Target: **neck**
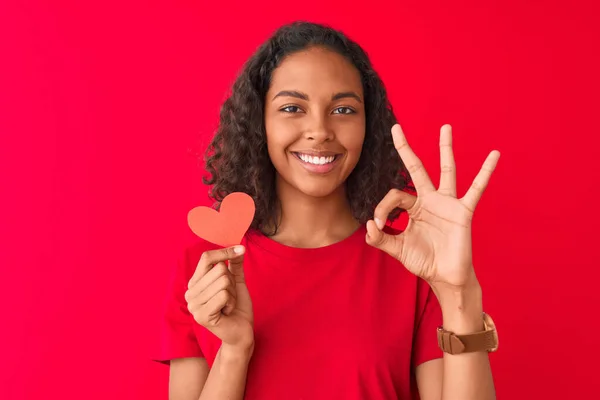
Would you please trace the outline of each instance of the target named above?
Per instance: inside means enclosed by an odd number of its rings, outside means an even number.
[[[348,237],[359,227],[359,223],[353,216],[346,196],[344,184],[332,193],[323,197],[315,197],[309,196],[290,186],[277,177],[277,193],[280,204],[279,226],[277,232],[271,239],[289,246],[303,248],[313,248],[326,246],[340,241]]]

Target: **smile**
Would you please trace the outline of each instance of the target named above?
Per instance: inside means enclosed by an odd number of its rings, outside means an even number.
[[[322,165],[329,164],[335,161],[335,160],[338,156],[337,155],[327,156],[315,156],[299,153],[294,153],[299,159],[306,163],[309,163],[315,165]]]
[[[297,152],[293,152],[294,158],[300,161],[300,163],[305,169],[311,173],[316,174],[326,174],[332,171],[339,162],[338,162],[341,158],[341,154],[334,154],[330,153],[326,155],[321,156],[314,154],[306,154]]]

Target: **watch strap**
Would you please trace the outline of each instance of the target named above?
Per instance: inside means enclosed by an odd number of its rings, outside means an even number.
[[[488,330],[471,334],[461,335],[457,335],[451,332],[446,331],[440,327],[438,330],[438,344],[442,351],[451,354],[457,354],[484,351],[493,351],[497,344],[497,338],[495,330]]]

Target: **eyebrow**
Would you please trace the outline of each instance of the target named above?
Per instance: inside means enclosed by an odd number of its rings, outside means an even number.
[[[309,96],[302,92],[295,90],[285,90],[281,91],[274,96],[273,99],[274,100],[279,97],[293,97],[301,99],[307,101],[309,100]],[[362,104],[362,100],[358,94],[354,92],[350,91],[348,92],[340,92],[333,95],[331,99],[333,101],[339,100],[345,98],[353,98]]]

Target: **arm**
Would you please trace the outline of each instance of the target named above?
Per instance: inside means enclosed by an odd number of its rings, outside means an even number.
[[[243,398],[247,372],[251,351],[237,351],[223,344],[217,354],[214,365],[210,369],[205,358],[186,358],[171,360],[169,384],[169,400],[186,400],[225,399],[230,400]]]
[[[443,125],[440,131],[440,145],[441,177],[437,190],[420,160],[410,147],[400,126],[396,124],[392,128],[393,142],[416,188],[417,196],[393,188],[380,202],[374,211],[374,220],[367,222],[367,243],[384,251],[402,263],[407,270],[429,283],[440,304],[444,328],[457,334],[463,334],[481,331],[484,325],[482,312],[481,289],[475,277],[472,254],[472,224],[474,211],[497,165],[500,155],[498,151],[491,152],[463,198],[457,198],[455,161],[452,146],[452,129],[450,125]],[[424,400],[490,400],[496,398],[487,352],[456,355],[444,355],[442,362],[424,364],[417,370],[418,386],[425,395]],[[384,224],[394,207],[406,210],[409,216],[409,223],[403,232],[396,235],[383,232]],[[428,384],[437,385],[438,389],[428,388]]]
[[[209,373],[209,368],[205,358],[197,357],[191,357],[187,358],[181,358],[170,360],[169,391],[169,400],[198,400],[199,398]]]
[[[416,375],[419,392],[422,400],[492,400],[496,398],[492,374],[487,351],[456,355],[444,354],[443,360],[434,360],[420,365],[416,370]],[[458,292],[444,289],[433,289],[440,302],[442,310],[444,329],[460,334],[481,331],[483,327],[481,289],[477,283],[466,289]]]
[[[237,350],[226,345],[222,345],[217,354],[214,365],[212,367],[200,396],[200,400],[211,400],[226,399],[228,400],[243,399],[245,389],[248,366],[251,358],[252,350]]]
[[[243,254],[245,250],[241,245],[224,249],[206,251],[201,255],[194,273],[187,285],[188,289],[183,295],[187,310],[186,316],[192,316],[194,320],[222,341],[213,365],[209,368],[205,358],[200,357],[190,360],[177,361],[172,367],[170,386],[171,400],[231,400],[242,399],[244,395],[248,366],[254,349],[253,314],[250,296],[245,282],[243,270]],[[195,335],[192,330],[188,335],[188,341],[195,342]],[[198,346],[194,353],[202,353]]]

